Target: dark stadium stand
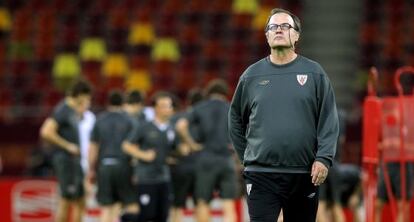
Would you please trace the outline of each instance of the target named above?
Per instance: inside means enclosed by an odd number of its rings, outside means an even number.
[[[235,1],[212,0],[208,2],[200,0],[155,0],[137,1],[127,0],[114,2],[106,0],[82,1],[48,0],[14,1],[4,1],[1,8],[1,31],[0,58],[3,65],[0,70],[2,95],[9,93],[14,98],[2,99],[2,110],[8,110],[18,106],[23,109],[39,106],[52,107],[57,100],[53,89],[63,91],[64,82],[71,80],[53,72],[57,56],[69,53],[80,56],[75,67],[80,66],[80,75],[90,80],[95,87],[104,87],[96,92],[103,93],[112,88],[137,88],[132,84],[125,84],[129,72],[136,70],[148,70],[152,78],[150,92],[160,89],[168,89],[183,95],[190,87],[202,85],[211,78],[218,77],[226,78],[232,86],[236,83],[241,72],[253,58],[264,56],[268,51],[262,30],[256,31],[251,24],[256,14],[250,12],[256,10],[257,5]],[[115,76],[103,74],[108,61],[104,58],[113,54],[124,56],[127,60],[125,73]],[[279,1],[276,6],[274,1],[258,1],[260,8],[271,8],[277,6],[288,6],[298,11],[301,7],[299,1]],[[34,121],[39,121],[48,113],[38,113]],[[65,74],[77,76],[76,70],[65,70]],[[94,106],[102,106],[102,99],[96,99]],[[169,44],[161,44],[161,40],[169,38]],[[171,45],[171,41],[177,41],[178,48]],[[19,122],[20,117],[16,116],[13,121]],[[62,64],[70,64],[66,59]]]
[[[236,85],[238,78],[247,65],[268,53],[268,47],[264,37],[263,28],[270,9],[276,7],[285,7],[300,15],[302,6],[300,1],[288,1],[260,0],[256,1],[220,0],[205,1],[201,0],[124,0],[120,1],[102,0],[83,1],[55,0],[5,0],[0,3],[0,132],[4,147],[14,143],[32,144],[38,141],[38,127],[54,106],[64,95],[64,89],[72,79],[80,76],[89,80],[94,86],[93,110],[100,110],[103,105],[108,91],[113,88],[132,89],[140,89],[150,94],[161,89],[170,90],[183,99],[188,89],[195,87],[200,87],[212,78],[221,77],[226,79],[233,89]],[[10,136],[9,129],[19,129],[23,123],[28,135],[22,139],[18,136]],[[24,165],[24,154],[19,161]],[[4,172],[8,172],[7,166]]]

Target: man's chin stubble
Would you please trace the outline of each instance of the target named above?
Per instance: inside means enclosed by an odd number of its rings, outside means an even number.
[[[275,46],[270,47],[274,50],[279,51],[283,51],[292,47],[284,45],[278,45],[276,46]]]

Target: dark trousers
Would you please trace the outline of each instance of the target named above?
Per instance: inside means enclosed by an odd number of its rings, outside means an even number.
[[[244,172],[244,177],[246,185],[248,210],[249,212],[251,222],[273,222],[277,221],[278,216],[281,210],[283,209],[284,222],[315,222],[318,205],[318,188],[311,183],[311,178],[310,174],[278,173],[250,172]]]
[[[138,190],[138,200],[141,210],[140,208],[139,222],[151,221],[156,222],[167,222],[169,210],[171,202],[171,192],[169,183],[165,182],[166,183],[150,184],[138,184],[137,188]]]

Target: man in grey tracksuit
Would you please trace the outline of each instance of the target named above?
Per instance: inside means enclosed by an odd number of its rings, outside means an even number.
[[[252,65],[241,76],[232,101],[229,113],[229,133],[236,151],[245,168],[244,176],[246,184],[248,208],[251,221],[274,222],[283,208],[284,221],[298,222],[315,221],[318,201],[318,185],[324,182],[335,153],[339,127],[334,94],[327,75],[319,64],[295,53],[294,48],[299,36],[301,28],[299,18],[284,9],[274,9],[271,13],[265,30],[268,43],[271,49],[271,54]]]

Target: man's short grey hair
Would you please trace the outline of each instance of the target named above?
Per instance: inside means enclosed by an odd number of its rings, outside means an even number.
[[[289,11],[281,8],[273,8],[268,18],[266,23],[265,32],[267,31],[267,27],[271,17],[276,14],[280,13],[284,13],[290,15],[292,18],[294,23],[294,27],[293,27],[297,32],[301,33],[302,30],[301,25],[300,19],[295,15]]]

